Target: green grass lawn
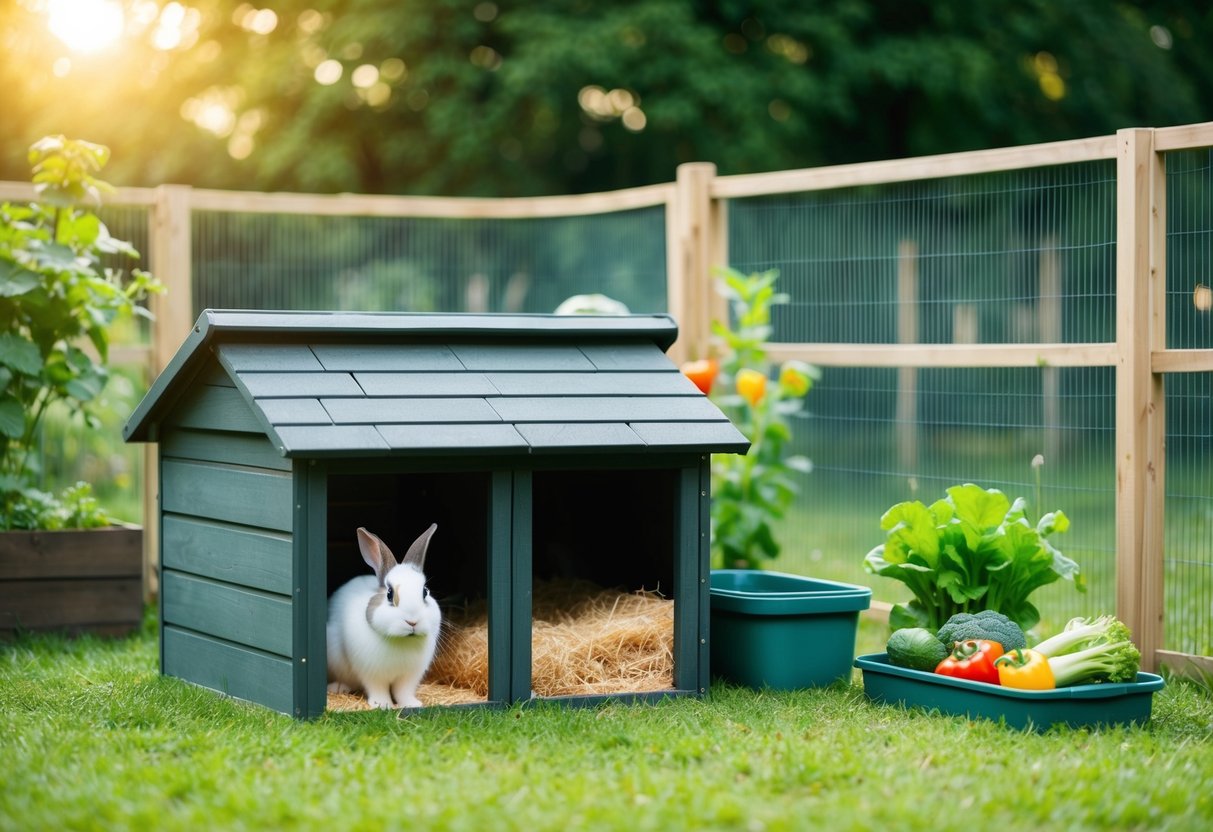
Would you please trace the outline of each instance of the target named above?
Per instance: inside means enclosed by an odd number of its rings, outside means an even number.
[[[1213,825],[1213,693],[1196,683],[1173,679],[1154,699],[1153,719],[1145,726],[1021,733],[995,724],[870,704],[857,683],[797,692],[766,693],[715,684],[708,697],[648,705],[568,709],[551,705],[495,711],[438,709],[401,718],[393,713],[346,713],[304,724],[158,675],[154,630],[150,628],[118,642],[32,637],[0,648],[0,753],[3,757],[0,829],[273,829],[412,830],[737,829],[920,830],[1027,829],[1204,830]],[[860,626],[858,652],[880,650],[884,631],[865,619]]]

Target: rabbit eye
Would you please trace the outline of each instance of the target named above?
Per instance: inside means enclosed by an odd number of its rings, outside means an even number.
[[[387,602],[390,604],[394,604],[394,597],[395,595],[393,587],[389,586],[388,585],[386,593]]]
[[[427,586],[423,586],[423,600],[430,598],[430,592]]]

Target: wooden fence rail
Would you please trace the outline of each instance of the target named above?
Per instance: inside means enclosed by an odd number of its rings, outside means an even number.
[[[812,169],[720,177],[712,164],[681,165],[673,183],[599,194],[516,199],[468,199],[394,196],[266,194],[195,189],[182,186],[119,189],[110,203],[149,209],[149,267],[170,289],[153,303],[156,319],[151,346],[144,354],[152,376],[162,370],[191,328],[191,216],[197,211],[347,216],[509,219],[595,215],[665,205],[667,245],[667,307],[680,323],[680,336],[670,353],[675,360],[706,355],[711,350],[710,321],[727,315],[722,301],[710,287],[711,267],[728,263],[728,200],[1020,170],[1099,160],[1116,160],[1116,339],[1105,343],[1059,343],[1060,325],[1040,328],[1053,337],[1039,344],[919,344],[914,334],[894,344],[774,343],[769,353],[777,360],[796,358],[821,366],[906,368],[1114,367],[1116,380],[1116,485],[1117,611],[1137,636],[1147,669],[1165,662],[1213,671],[1213,659],[1163,650],[1163,524],[1165,502],[1163,373],[1213,372],[1212,349],[1168,349],[1166,345],[1166,153],[1213,146],[1213,122],[1166,128],[1121,130],[1115,135],[1021,147]],[[145,516],[154,516],[157,465],[148,453]],[[0,182],[0,200],[29,200],[35,195],[29,185]],[[902,248],[899,281],[913,280],[914,251]],[[149,581],[154,579],[155,529],[147,529]]]

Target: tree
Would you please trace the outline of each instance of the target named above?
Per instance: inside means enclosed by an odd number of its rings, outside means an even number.
[[[113,179],[129,185],[180,182],[213,187],[504,196],[596,190],[670,180],[681,161],[712,160],[726,174],[974,149],[1103,134],[1121,127],[1202,121],[1213,111],[1213,11],[1196,2],[1125,0],[995,0],[973,4],[931,2],[724,0],[291,0],[260,8],[234,0],[184,0],[174,3],[128,0],[128,35],[119,48],[89,56],[70,53],[47,32],[36,0],[0,5],[0,86],[7,97],[0,138],[5,148],[23,148],[45,132],[69,132],[108,144],[114,151]],[[20,153],[0,159],[0,179],[20,178]]]

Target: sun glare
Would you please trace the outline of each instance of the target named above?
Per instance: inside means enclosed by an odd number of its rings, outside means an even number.
[[[98,51],[114,43],[123,33],[125,22],[122,6],[114,0],[50,0],[47,9],[49,30],[73,51],[82,52]]]

